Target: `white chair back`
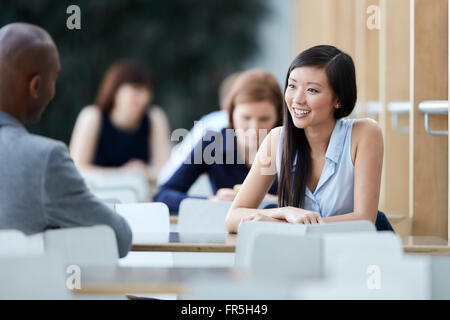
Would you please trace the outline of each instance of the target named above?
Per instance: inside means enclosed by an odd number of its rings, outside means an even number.
[[[94,194],[97,194],[110,196],[115,191],[121,191],[120,195],[124,197],[123,199],[116,199],[123,203],[130,202],[150,201],[151,197],[151,194],[148,183],[145,177],[139,174],[127,173],[116,173],[83,172],[83,176],[88,186]],[[131,201],[130,197],[134,197]],[[116,192],[116,198],[118,195]]]
[[[21,299],[33,299],[37,300],[44,299],[67,299],[72,298],[70,291],[66,288],[66,279],[65,270],[62,259],[59,255],[49,254],[41,255],[5,257],[0,257],[0,300],[6,299],[10,300]]]
[[[324,271],[326,275],[342,274],[351,265],[358,266],[377,265],[386,261],[399,261],[403,256],[403,249],[401,239],[395,234],[388,231],[382,232],[364,232],[332,234],[328,234],[322,235],[323,247],[323,255]]]
[[[24,233],[17,230],[0,230],[0,257],[7,256],[15,256],[26,255],[28,252],[27,243],[27,239]]]
[[[179,215],[177,231],[180,232],[190,232],[213,233],[226,233],[225,220],[228,211],[232,203],[231,201],[212,201],[203,199],[187,198],[180,203],[178,216]],[[277,203],[273,201],[263,201],[258,208],[263,208],[269,204]]]
[[[321,267],[320,242],[320,238],[316,237],[305,237],[304,235],[295,233],[287,234],[283,232],[271,231],[263,231],[251,238],[250,249],[248,253],[248,267],[252,269],[277,273],[280,271],[286,274],[291,274],[309,276],[320,276],[322,273]]]
[[[406,256],[401,259],[384,259],[368,260],[364,263],[351,261],[337,273],[326,275],[323,280],[315,283],[299,283],[297,289],[293,293],[293,299],[350,299],[354,300],[381,299],[430,299],[430,264],[426,256]]]
[[[450,266],[450,255],[442,256],[433,257],[431,264],[431,286],[432,284],[431,298],[434,300],[450,300],[450,278],[449,274]]]
[[[140,234],[145,234],[151,232],[169,232],[170,223],[169,210],[166,204],[159,202],[153,202],[151,203],[140,203],[118,204],[115,205],[115,209],[117,213],[124,217],[130,226],[134,236]]]
[[[240,225],[238,230],[235,253],[235,262],[236,266],[249,266],[251,261],[249,252],[253,250],[254,239],[258,233],[274,231],[295,232],[304,236],[306,227],[303,225],[290,224],[271,222],[245,222]]]
[[[306,225],[299,225],[270,222],[249,222],[243,224],[239,227],[235,255],[235,266],[244,267],[267,272],[272,271],[290,273],[294,273],[298,275],[304,275],[319,276],[321,273],[321,247],[320,238],[315,236],[307,237],[305,235]]]
[[[211,201],[202,199],[186,198],[180,203],[178,223],[178,232],[190,232],[213,233],[226,233],[225,220],[227,213],[231,205],[231,202],[225,201]]]
[[[90,227],[70,228],[50,230],[44,232],[44,242],[46,254],[57,254],[61,255],[65,265],[112,265],[117,264],[119,258],[116,238],[113,229],[108,226],[100,225]]]
[[[148,236],[150,236],[154,242],[156,237],[160,237],[162,241],[167,241],[169,234],[170,226],[169,209],[164,203],[156,202],[151,203],[142,203],[116,204],[115,209],[117,213],[124,217],[130,226],[133,234],[133,243],[145,243]],[[168,267],[173,266],[173,254],[170,252],[129,252],[126,257],[120,259],[119,264],[122,266]]]
[[[292,241],[307,243],[295,238],[310,236],[315,236],[319,237],[324,235],[356,233],[363,231],[369,234],[376,234],[375,226],[370,221],[352,221],[350,222],[343,222],[319,224],[314,225],[296,224],[291,224],[271,222],[250,222],[242,223],[239,228],[238,233],[235,256],[235,261],[236,265],[248,266],[253,264],[252,259],[257,263],[258,259],[249,254],[255,250],[254,246],[262,252],[260,256],[264,257],[264,247],[260,243],[267,243],[270,247],[270,243],[266,240],[254,243],[259,234],[266,234],[267,239],[275,242],[278,234],[281,240],[286,242],[290,239],[283,239],[283,235],[293,237]],[[303,240],[306,241],[311,241],[311,246],[319,246],[316,252],[321,252],[320,241],[314,240]],[[301,264],[303,258],[297,256],[298,261],[293,260],[292,265]],[[311,256],[314,262],[310,267],[313,268],[318,258]],[[307,248],[303,248],[305,254],[313,254],[312,251],[307,251]],[[281,255],[284,253],[280,253],[275,252],[274,255]],[[289,249],[290,244],[286,244],[286,248]],[[296,253],[294,245],[292,252]],[[283,255],[279,258],[283,260]],[[305,270],[310,270],[306,266]],[[279,248],[282,248],[281,243]]]
[[[68,280],[74,271],[74,277],[81,276],[83,266],[90,265],[113,265],[118,263],[118,252],[115,234],[109,226],[93,226],[91,227],[69,228],[49,230],[26,237],[21,232],[0,232],[0,244],[9,244],[10,249],[0,251],[0,299],[74,299],[81,298],[72,294],[68,287]],[[82,296],[86,299],[97,299],[103,297],[97,296]],[[111,296],[110,298],[124,298],[121,296]],[[1,246],[1,250],[7,246]],[[11,250],[15,250],[11,256]]]
[[[305,229],[306,234],[311,235],[317,235],[338,233],[361,232],[371,232],[375,233],[377,231],[375,225],[371,222],[367,220],[358,220],[356,221],[336,222],[332,222],[320,224],[316,224],[306,225],[306,231]]]
[[[41,233],[29,236],[27,236],[19,230],[14,230],[0,230],[0,257],[24,256],[33,255],[38,255],[44,253],[43,234]]]

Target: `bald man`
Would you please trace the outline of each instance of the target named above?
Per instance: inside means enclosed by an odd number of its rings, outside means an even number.
[[[132,236],[130,228],[124,219],[96,200],[88,190],[82,178],[76,169],[65,145],[57,141],[28,133],[23,124],[38,122],[49,101],[55,96],[55,84],[60,68],[58,51],[51,37],[45,30],[33,25],[22,23],[13,23],[0,28],[0,229],[17,229],[27,234],[38,233],[50,228],[65,228],[96,225],[101,224],[110,226],[115,232],[120,257],[125,256],[130,249]]]

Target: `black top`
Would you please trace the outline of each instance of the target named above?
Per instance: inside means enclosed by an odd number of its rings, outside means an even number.
[[[98,145],[95,157],[94,164],[99,166],[112,167],[121,166],[132,159],[140,159],[147,163],[148,163],[151,157],[149,150],[149,134],[151,127],[149,119],[147,115],[143,116],[142,121],[138,129],[131,131],[125,131],[114,126],[110,119],[109,112],[102,112],[102,120],[101,131],[99,137]]]

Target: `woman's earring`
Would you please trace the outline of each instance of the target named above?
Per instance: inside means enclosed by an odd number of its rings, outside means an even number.
[[[339,105],[338,103],[336,106],[336,109],[340,109],[341,107],[340,103]]]

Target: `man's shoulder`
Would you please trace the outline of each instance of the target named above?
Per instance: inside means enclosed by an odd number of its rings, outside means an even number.
[[[28,136],[23,138],[22,144],[29,149],[40,153],[41,154],[49,154],[56,149],[61,150],[67,149],[66,144],[61,141],[46,137],[34,134],[29,134]]]
[[[63,154],[67,152],[67,146],[63,142],[50,138],[34,134],[24,134],[10,142],[14,144],[12,144],[8,148],[12,154],[13,158],[20,159],[19,161],[23,164],[27,163],[30,164],[39,162],[44,165],[46,164],[52,153]]]

